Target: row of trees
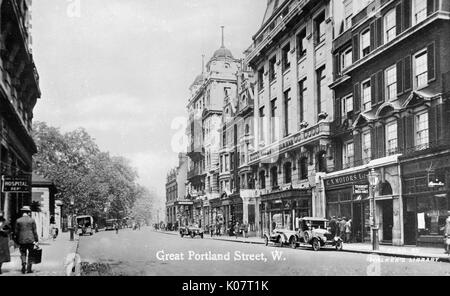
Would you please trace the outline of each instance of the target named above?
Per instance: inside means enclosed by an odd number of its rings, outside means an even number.
[[[70,205],[73,200],[73,209],[80,213],[99,217],[122,218],[128,215],[138,219],[150,219],[154,194],[144,187],[137,183],[138,175],[136,169],[131,166],[129,160],[123,157],[112,156],[107,152],[101,151],[93,139],[82,127],[70,132],[63,133],[57,128],[49,126],[44,122],[34,122],[33,127],[33,136],[39,152],[33,157],[33,165],[34,171],[55,183],[60,195],[58,199],[62,200],[65,205]],[[66,211],[70,209],[67,207],[62,208]]]

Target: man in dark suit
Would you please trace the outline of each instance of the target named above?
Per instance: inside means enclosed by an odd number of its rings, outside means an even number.
[[[21,209],[22,217],[16,221],[15,234],[16,241],[19,245],[21,255],[22,267],[22,273],[32,273],[32,258],[30,258],[30,253],[33,249],[35,244],[38,243],[39,238],[36,229],[36,224],[35,220],[31,216],[31,210],[29,206],[25,206]],[[26,261],[28,256],[28,262]]]

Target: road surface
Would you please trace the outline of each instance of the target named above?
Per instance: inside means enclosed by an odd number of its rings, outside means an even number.
[[[143,228],[139,230],[123,229],[117,235],[114,231],[100,232],[92,236],[81,237],[78,252],[81,257],[82,265],[82,275],[99,275],[103,276],[114,275],[139,276],[287,276],[310,276],[359,275],[363,276],[412,275],[450,275],[450,263],[440,262],[413,262],[409,259],[386,257],[356,253],[338,252],[333,249],[323,249],[317,253],[309,249],[294,249],[243,243],[214,240],[207,238],[183,238],[179,236],[154,231],[149,228]],[[399,262],[389,262],[395,259]]]

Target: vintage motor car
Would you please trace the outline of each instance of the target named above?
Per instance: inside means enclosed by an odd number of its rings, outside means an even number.
[[[204,235],[204,231],[200,227],[193,225],[191,226],[186,226],[180,227],[179,232],[181,237],[188,236],[189,236],[192,238],[196,237],[194,236],[200,236],[203,240]]]
[[[312,246],[314,251],[319,251],[321,247],[328,246],[336,247],[336,250],[342,250],[343,244],[341,237],[333,236],[328,228],[328,220],[320,218],[308,217],[303,218],[299,219],[299,227],[297,231],[282,229],[276,229],[270,234],[264,234],[266,247],[271,242],[279,244],[281,246],[288,245],[292,248],[296,248],[299,246]]]
[[[335,247],[338,251],[342,250],[343,246],[343,242],[341,238],[337,236],[333,236],[328,226],[328,219],[309,217],[305,217],[300,219],[299,220],[299,225],[297,241],[297,245],[311,245],[314,251],[319,251],[321,247],[328,246]]]
[[[266,233],[264,236],[266,246],[271,242],[280,245],[280,246],[289,245],[294,248],[297,247],[297,241],[298,233],[295,231],[287,229],[277,228],[276,227],[270,234]]]

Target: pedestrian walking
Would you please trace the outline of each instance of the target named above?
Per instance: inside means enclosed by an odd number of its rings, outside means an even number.
[[[352,224],[352,220],[350,219],[346,222],[345,227],[346,239],[346,243],[350,243],[351,241]]]
[[[55,240],[57,236],[57,228],[55,224],[50,224],[50,231],[52,239]]]
[[[243,237],[243,238],[247,238],[248,226],[247,222],[244,222],[241,226],[241,230]]]
[[[340,235],[341,239],[345,242],[346,237],[345,236],[345,227],[347,220],[346,222],[346,217],[343,217],[339,223],[339,227]]]
[[[333,237],[335,237],[337,233],[337,220],[335,216],[331,216],[333,217],[331,218],[329,223],[330,231]]]
[[[238,238],[239,230],[240,232],[239,224],[237,221],[236,224],[234,226],[234,234],[236,239]]]
[[[35,246],[37,245],[39,240],[38,235],[36,229],[36,224],[35,220],[31,216],[31,210],[29,206],[25,206],[21,208],[22,217],[16,221],[15,234],[15,238],[20,250],[22,265],[22,273],[32,273],[32,262],[33,258],[31,258],[30,254]]]
[[[10,255],[9,244],[9,239],[10,227],[6,220],[4,218],[4,214],[1,210],[0,213],[0,274],[2,274],[2,264],[11,261]]]
[[[119,231],[119,224],[117,223],[115,223],[114,226],[116,233],[117,235]]]

